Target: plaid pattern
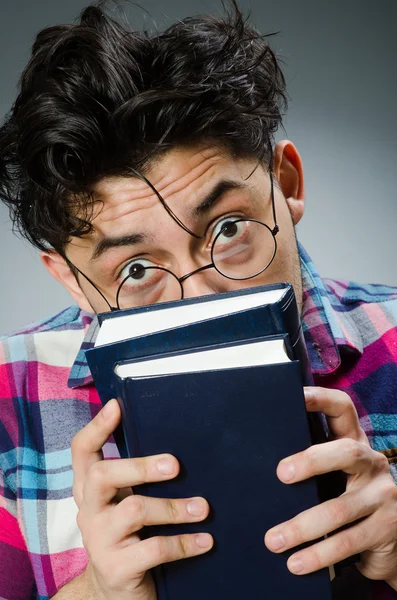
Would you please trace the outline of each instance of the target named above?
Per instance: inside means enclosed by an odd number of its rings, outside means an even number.
[[[46,600],[54,595],[61,587],[84,570],[87,558],[76,522],[77,509],[72,496],[72,476],[70,443],[73,436],[98,413],[100,402],[86,364],[84,350],[93,345],[97,329],[96,319],[74,306],[54,317],[1,340],[0,345],[0,598],[7,600]],[[385,452],[390,461],[393,474],[397,477],[397,415],[392,412],[397,398],[397,289],[376,285],[362,286],[349,282],[321,280],[305,251],[300,247],[304,289],[303,326],[316,383],[326,387],[342,389],[350,395],[356,405],[362,425],[375,449]],[[374,585],[373,598],[391,599],[397,597],[384,583]],[[104,449],[105,459],[117,456],[115,444],[107,443]]]

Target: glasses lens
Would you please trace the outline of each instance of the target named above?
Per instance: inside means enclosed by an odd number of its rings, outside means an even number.
[[[254,277],[264,271],[273,260],[276,250],[276,241],[270,229],[265,224],[252,220],[232,219],[225,223],[215,239],[212,250],[212,258],[216,269],[223,275],[231,279],[242,280]]]
[[[177,278],[169,271],[165,269],[157,267],[146,267],[137,262],[131,266],[130,275],[122,284],[119,289],[116,300],[117,304],[120,309],[132,308],[145,305],[182,299],[182,288]]]

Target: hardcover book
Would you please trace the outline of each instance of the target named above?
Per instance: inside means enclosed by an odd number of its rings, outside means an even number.
[[[314,479],[291,485],[282,484],[275,474],[280,460],[325,439],[321,418],[306,412],[302,386],[312,381],[296,302],[291,284],[278,284],[104,314],[100,316],[100,329],[95,348],[87,351],[87,357],[102,403],[116,396],[122,409],[122,427],[116,436],[121,456],[148,456],[166,452],[175,455],[182,468],[175,480],[138,486],[133,492],[154,497],[181,497],[204,496],[212,508],[209,517],[201,523],[147,527],[141,533],[145,536],[200,532],[211,532],[215,541],[213,549],[205,555],[162,565],[154,571],[159,600],[280,599],[331,600],[329,570],[302,576],[291,575],[286,566],[288,553],[273,554],[264,546],[264,534],[270,528],[315,505],[319,500],[318,482]]]

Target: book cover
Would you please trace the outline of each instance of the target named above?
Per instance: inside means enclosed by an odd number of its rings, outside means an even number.
[[[303,398],[301,369],[297,360],[280,364],[144,377],[117,378],[120,400],[123,404],[129,439],[133,441],[133,454],[143,456],[170,451],[181,463],[181,473],[175,480],[138,486],[135,493],[158,497],[176,497],[204,496],[211,506],[210,518],[201,523],[151,527],[143,531],[143,535],[161,535],[205,531],[214,535],[215,546],[208,554],[164,565],[155,570],[159,600],[218,600],[223,597],[231,600],[271,598],[285,600],[296,597],[308,600],[331,599],[328,569],[302,577],[293,576],[286,568],[287,554],[275,555],[264,546],[264,533],[272,527],[319,503],[315,479],[290,486],[283,485],[275,475],[278,461],[311,445]]]

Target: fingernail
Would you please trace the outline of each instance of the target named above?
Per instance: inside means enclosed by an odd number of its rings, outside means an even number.
[[[304,565],[302,561],[298,558],[292,558],[288,563],[288,567],[291,572],[295,573],[299,573],[303,571],[304,569]]]
[[[158,470],[161,474],[166,475],[172,474],[174,470],[174,466],[172,462],[166,458],[162,458],[157,461],[156,465]]]
[[[111,400],[107,402],[102,410],[102,415],[106,421],[107,420],[110,419],[114,413],[115,406],[113,401]]]
[[[285,539],[283,535],[279,532],[275,532],[271,534],[270,534],[268,538],[268,542],[270,546],[271,549],[276,550],[281,550],[284,546],[285,548]]]
[[[204,502],[198,499],[196,500],[191,500],[187,505],[187,511],[190,515],[195,516],[199,516],[203,514],[204,510]]]
[[[196,545],[201,548],[206,548],[212,545],[212,538],[209,534],[205,533],[201,533],[196,535]]]
[[[283,462],[285,463],[280,463],[279,468],[279,474],[280,478],[284,481],[290,481],[294,478],[295,474],[295,467],[293,463],[291,462]]]

